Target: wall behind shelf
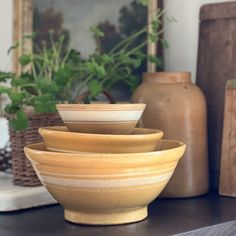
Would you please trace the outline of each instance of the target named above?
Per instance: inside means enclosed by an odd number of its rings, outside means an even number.
[[[170,17],[174,17],[178,22],[174,23],[165,22],[165,37],[169,43],[170,47],[164,51],[164,56],[165,70],[170,71],[190,71],[192,74],[192,81],[195,82],[196,80],[197,57],[198,51],[199,13],[199,12],[202,5],[212,3],[231,2],[236,0],[164,0],[164,8],[166,9],[166,14]]]
[[[12,44],[13,24],[13,0],[0,0],[0,27],[1,31],[0,38],[0,70],[6,71],[10,71],[12,67],[11,64],[11,56],[6,54],[8,49]],[[8,125],[6,119],[0,117],[0,148],[4,147],[8,140]]]
[[[13,23],[12,21],[13,17],[13,0],[0,0],[0,27],[1,31],[0,40],[0,70],[11,70],[11,56],[7,55],[7,51],[8,49],[12,44]]]

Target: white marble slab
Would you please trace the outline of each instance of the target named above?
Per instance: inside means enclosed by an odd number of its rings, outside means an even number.
[[[0,173],[0,212],[5,212],[18,210],[47,205],[53,204],[57,203],[55,199],[49,194],[45,187],[41,186],[37,187],[27,187],[17,186],[13,184],[12,179],[13,181],[13,175],[1,172]]]

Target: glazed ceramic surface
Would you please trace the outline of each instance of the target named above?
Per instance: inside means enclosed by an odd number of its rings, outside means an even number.
[[[129,134],[124,135],[116,134],[96,134],[80,133],[72,132],[68,131],[66,127],[60,126],[50,127],[40,128],[39,131],[43,138],[48,150],[54,151],[65,152],[84,152],[107,153],[123,153],[146,152],[152,151],[155,149],[157,141],[161,139],[163,135],[163,132],[158,130],[152,129],[136,128]]]
[[[66,220],[76,223],[89,224],[119,224],[139,221],[147,217],[147,205],[155,199],[165,187],[173,173],[178,162],[185,150],[185,145],[177,141],[168,141],[162,140],[157,143],[158,151],[142,153],[122,154],[70,153],[48,152],[44,143],[29,145],[24,149],[27,157],[31,162],[37,174],[42,182],[55,199],[64,206]]]
[[[132,99],[133,102],[145,102],[147,105],[141,120],[142,127],[149,128],[154,128],[163,130],[166,138],[176,139],[186,143],[187,147],[186,151],[177,168],[172,178],[165,189],[162,195],[166,197],[190,197],[205,194],[208,190],[208,159],[207,136],[207,123],[206,104],[204,96],[200,89],[190,81],[190,73],[186,72],[162,72],[160,73],[145,73],[143,77],[143,82],[134,93]]]
[[[146,104],[58,104],[57,109],[66,126],[67,126],[69,130],[84,133],[105,133],[103,134],[112,133],[129,133],[137,124],[142,114]]]

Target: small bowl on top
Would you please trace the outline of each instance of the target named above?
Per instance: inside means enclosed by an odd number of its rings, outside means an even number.
[[[55,126],[49,127],[40,128],[39,132],[43,139],[46,145],[48,150],[52,151],[72,153],[86,152],[101,153],[121,153],[148,152],[152,151],[156,148],[157,142],[163,137],[163,132],[159,130],[143,128],[135,128],[128,134],[97,134],[81,133],[71,132],[64,126]]]
[[[83,133],[111,134],[126,134],[130,132],[137,124],[141,117],[146,105],[141,103],[134,104],[129,104],[58,104],[56,106],[60,116],[69,130],[71,131]]]

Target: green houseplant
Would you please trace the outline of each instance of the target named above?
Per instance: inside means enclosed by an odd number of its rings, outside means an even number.
[[[44,126],[58,125],[63,124],[56,112],[55,103],[69,101],[70,97],[70,92],[76,72],[75,67],[79,64],[80,56],[75,50],[63,49],[63,35],[58,42],[54,42],[52,32],[49,33],[52,41],[50,48],[43,47],[41,50],[34,51],[29,54],[24,54],[19,58],[19,62],[22,66],[22,72],[18,74],[10,72],[0,72],[0,80],[3,82],[10,82],[10,86],[0,86],[0,93],[4,93],[8,95],[10,102],[5,108],[11,129],[9,130],[11,147],[11,155],[13,175],[13,182],[18,185],[25,186],[37,186],[41,184],[34,171],[29,161],[27,160],[23,151],[24,146],[28,144],[42,141],[38,133],[38,128]],[[26,37],[22,40],[32,40],[32,37]],[[10,49],[16,48],[20,44],[18,43]]]
[[[25,107],[32,107],[36,113],[50,113],[56,111],[55,104],[61,102],[70,101],[70,92],[74,84],[76,73],[75,67],[78,66],[80,59],[80,54],[72,50],[62,50],[63,39],[63,35],[58,42],[54,42],[52,32],[49,32],[52,41],[51,48],[44,48],[37,52],[33,52],[29,54],[24,54],[18,59],[22,67],[22,71],[19,75],[11,72],[0,72],[0,82],[10,82],[10,86],[0,86],[0,93],[9,95],[10,103],[5,108],[6,113],[11,115],[10,126],[17,131],[21,131],[28,127],[27,117],[25,113]],[[31,40],[31,37],[25,37],[24,40]],[[20,44],[18,44],[10,49],[13,49]]]
[[[14,178],[14,183],[27,186],[36,186],[40,184],[29,162],[26,161],[23,151],[23,147],[27,144],[41,141],[38,132],[38,127],[47,126],[58,124],[58,118],[52,119],[49,116],[56,114],[56,103],[68,103],[89,102],[97,98],[98,94],[105,93],[112,103],[112,100],[108,92],[118,81],[124,81],[133,91],[138,84],[139,78],[133,73],[133,69],[139,67],[142,62],[148,60],[159,65],[161,64],[160,59],[150,55],[146,55],[144,49],[148,42],[157,42],[161,37],[162,32],[161,21],[162,12],[159,9],[151,24],[152,32],[148,33],[148,26],[133,33],[128,37],[123,39],[107,53],[100,53],[98,50],[87,58],[82,58],[79,52],[67,47],[63,43],[65,39],[62,35],[58,41],[54,41],[53,31],[49,31],[50,46],[44,44],[39,48],[34,43],[34,50],[30,53],[24,54],[18,59],[22,67],[22,71],[19,75],[13,72],[0,72],[0,82],[7,82],[11,86],[0,85],[0,94],[7,94],[11,102],[6,106],[5,111],[9,118],[10,132]],[[103,37],[103,32],[93,26],[91,30],[94,34],[97,41]],[[33,36],[27,36],[22,40],[32,40]],[[13,50],[19,46],[20,41],[9,50]],[[137,44],[133,44],[139,37],[143,38]],[[166,42],[162,40],[163,45],[166,46]],[[31,109],[31,113],[27,112]]]
[[[23,68],[22,73],[18,75],[11,72],[0,72],[0,82],[10,81],[10,87],[0,86],[0,94],[7,94],[10,99],[10,103],[5,108],[6,113],[11,115],[10,126],[16,131],[21,131],[26,129],[28,125],[28,121],[25,109],[30,106],[35,113],[47,113],[56,111],[55,105],[58,103],[76,103],[82,100],[85,102],[91,102],[91,100],[96,99],[99,94],[103,93],[110,98],[108,91],[119,81],[123,81],[128,84],[132,91],[137,87],[139,80],[137,76],[133,74],[133,69],[138,68],[146,59],[160,66],[161,62],[159,58],[146,54],[143,50],[149,41],[156,42],[160,39],[163,30],[161,26],[161,18],[163,11],[158,10],[151,23],[152,32],[148,32],[147,26],[132,34],[128,37],[122,40],[107,53],[100,54],[99,50],[85,59],[81,57],[80,53],[68,48],[63,48],[64,37],[62,36],[56,43],[53,38],[53,31],[49,32],[51,47],[43,47],[39,50],[35,44],[35,49],[32,53],[24,54],[18,59]],[[94,26],[90,28],[97,40],[103,36],[103,32]],[[147,36],[139,44],[134,46],[134,42],[143,35]],[[26,37],[22,40],[32,40],[32,37]],[[11,50],[19,46],[18,42]],[[166,42],[162,40],[163,45],[166,46]]]

